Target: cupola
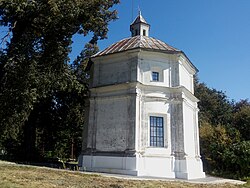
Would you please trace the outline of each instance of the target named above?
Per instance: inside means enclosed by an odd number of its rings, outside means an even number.
[[[141,13],[141,11],[139,11],[139,15],[137,17],[130,26],[131,36],[133,37],[138,35],[145,36],[149,36],[149,32],[150,26],[142,16]]]

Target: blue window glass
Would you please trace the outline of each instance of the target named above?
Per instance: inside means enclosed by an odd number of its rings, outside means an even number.
[[[152,81],[159,81],[159,72],[152,72]]]
[[[164,134],[163,121],[163,117],[150,116],[150,146],[157,147],[164,147],[164,136],[163,132]]]

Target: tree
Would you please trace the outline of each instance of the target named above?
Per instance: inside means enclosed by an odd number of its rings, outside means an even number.
[[[250,103],[247,101],[249,100],[241,100],[241,101],[235,104],[234,108],[235,114],[234,112],[234,117],[233,126],[237,129],[239,130],[243,140],[250,140]]]
[[[37,130],[39,123],[43,124],[39,118],[40,111],[46,103],[51,105],[48,109],[58,106],[57,112],[65,107],[64,116],[67,120],[68,124],[74,124],[78,125],[82,120],[82,112],[82,104],[78,107],[79,101],[74,101],[74,96],[79,100],[82,96],[86,96],[87,91],[86,84],[75,71],[70,64],[70,60],[68,56],[71,51],[72,36],[77,33],[84,35],[92,34],[92,38],[89,44],[96,45],[98,40],[106,38],[108,30],[108,23],[112,20],[116,19],[116,12],[109,9],[120,1],[118,0],[90,0],[86,1],[82,0],[2,0],[0,3],[0,26],[7,26],[10,32],[5,36],[11,38],[7,41],[5,37],[2,42],[6,42],[5,48],[0,51],[0,80],[0,139],[3,143],[9,140],[19,139],[20,135],[36,134],[33,129]],[[52,113],[52,121],[54,121],[56,115]],[[74,121],[69,114],[76,116]]]
[[[250,105],[248,100],[242,100],[236,103],[230,102],[227,97],[223,92],[208,88],[205,83],[199,83],[198,79],[195,79],[195,96],[200,99],[199,105],[200,111],[199,118],[201,154],[203,159],[204,169],[209,173],[235,178],[245,177],[249,176],[249,166],[250,150],[249,146],[250,124]]]
[[[215,89],[211,89],[206,86],[206,84],[197,82],[196,80],[195,85],[195,96],[201,101],[198,103],[200,111],[199,117],[200,115],[200,121],[203,121],[211,123],[213,125],[221,124],[226,125],[230,124],[232,121],[232,114],[233,110],[232,103],[228,101],[227,97],[224,92],[220,91],[218,91]]]
[[[202,122],[201,126],[200,126],[201,148],[201,154],[203,158],[205,165],[205,169],[209,172],[217,170],[218,171],[225,171],[236,170],[233,168],[233,163],[231,163],[233,155],[227,155],[231,152],[232,154],[232,149],[230,146],[234,145],[239,143],[240,141],[239,131],[235,129],[234,128],[233,134],[229,131],[227,126],[219,125],[212,125],[206,122]]]

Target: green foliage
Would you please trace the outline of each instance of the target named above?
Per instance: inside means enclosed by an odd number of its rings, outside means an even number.
[[[205,166],[207,171],[213,171],[215,170],[220,171],[224,171],[237,170],[237,167],[236,169],[232,168],[235,164],[231,162],[235,159],[235,155],[234,152],[231,147],[232,146],[242,143],[240,141],[240,135],[238,130],[234,130],[235,134],[231,135],[226,126],[221,125],[213,126],[208,123],[204,122],[202,123],[201,124],[200,130],[201,144],[201,153],[204,157],[205,162],[206,166]]]
[[[233,123],[234,127],[238,129],[240,131],[242,138],[242,139],[246,140],[250,140],[250,104],[247,100],[243,100],[237,103],[236,102],[234,109],[235,107],[234,119]]]
[[[16,142],[19,146],[25,148],[19,152],[28,158],[36,158],[36,154],[43,153],[53,150],[57,156],[65,153],[66,148],[74,142],[74,145],[80,145],[81,130],[84,119],[84,100],[88,93],[87,82],[83,68],[86,63],[89,56],[97,49],[96,44],[98,40],[106,38],[108,30],[108,23],[112,20],[116,19],[116,12],[109,9],[120,1],[116,0],[109,1],[103,0],[90,0],[86,1],[80,0],[28,0],[0,0],[0,26],[8,27],[9,31],[6,36],[2,41],[4,48],[0,50],[0,141],[0,146],[5,147],[10,155],[16,153],[9,148],[19,148],[13,143],[11,147],[7,143]],[[85,53],[80,54],[78,60],[72,65],[68,56],[71,51],[72,37],[76,33],[84,35],[92,34],[92,38],[89,45],[86,46]],[[28,154],[34,156],[26,156]]]
[[[243,100],[237,103],[230,102],[223,92],[208,88],[204,83],[200,83],[196,79],[195,86],[195,94],[200,100],[199,106],[200,110],[200,136],[201,154],[203,159],[205,170],[210,173],[216,173],[216,174],[233,178],[241,178],[250,176],[249,166],[250,158],[250,141],[249,137],[250,133],[250,105],[248,100]]]
[[[227,96],[221,91],[216,91],[218,90],[208,88],[205,83],[196,83],[195,86],[195,94],[198,99],[200,99],[199,105],[200,111],[200,120],[209,122],[212,124],[222,124],[226,125],[232,122],[232,112],[233,110],[232,103],[228,101]]]
[[[228,146],[230,147],[226,147],[222,157],[223,157],[223,161],[225,164],[229,169],[232,172],[238,173],[240,176],[244,176],[249,177],[250,175],[250,141],[241,141],[243,142],[238,142]]]

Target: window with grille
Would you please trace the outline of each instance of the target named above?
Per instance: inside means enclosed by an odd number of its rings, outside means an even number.
[[[157,147],[164,147],[164,129],[163,124],[164,126],[163,117],[150,116],[150,146]]]
[[[152,72],[152,81],[159,81],[159,72]]]

